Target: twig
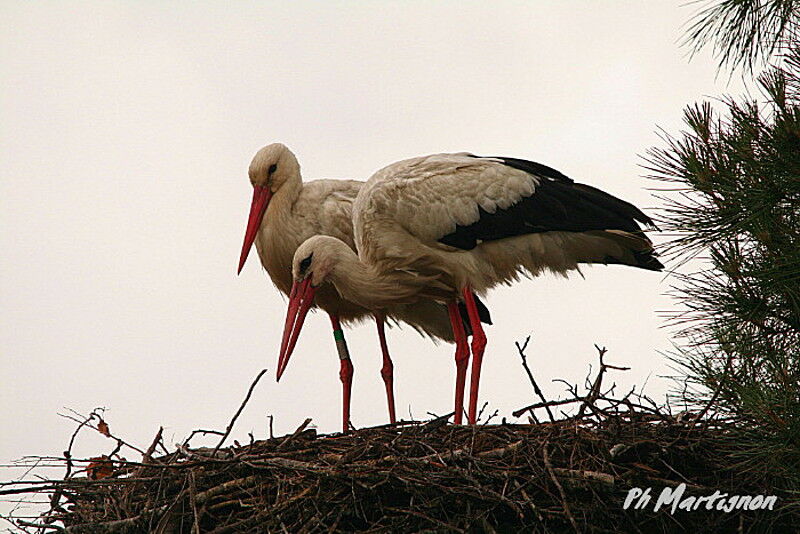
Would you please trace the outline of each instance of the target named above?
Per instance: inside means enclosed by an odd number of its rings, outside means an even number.
[[[499,415],[499,410],[495,408],[495,411],[487,417],[486,421],[482,423],[484,426],[489,425],[492,419],[493,419]]]
[[[445,522],[435,518],[426,515],[420,512],[408,509],[391,507],[387,506],[386,509],[392,511],[405,514],[412,515],[418,517],[447,530],[458,532],[464,532],[464,530],[458,528]]]
[[[236,421],[249,400],[255,387],[261,378],[267,371],[266,367],[265,369],[262,369],[250,386],[246,396],[239,408],[231,420],[218,444],[216,446],[212,455],[212,456],[216,456],[216,454],[229,435]]]
[[[32,522],[26,521],[21,519],[17,519],[12,522],[19,526],[27,527],[31,527],[43,530],[48,529],[53,530],[59,532],[65,532],[65,529],[63,527],[55,525],[50,525]]]
[[[163,427],[159,427],[159,429],[156,434],[151,444],[142,456],[142,460],[141,465],[134,472],[133,477],[135,478],[141,476],[148,464],[152,462],[152,456],[156,449],[157,445],[161,439],[163,432]]]
[[[603,377],[607,370],[610,369],[625,371],[631,369],[628,367],[623,367],[606,364],[603,358],[607,351],[605,347],[602,348],[595,344],[595,347],[599,353],[600,367],[597,375],[588,394],[584,403],[580,408],[577,417],[580,418],[584,416],[586,408],[592,408],[600,395]]]
[[[200,527],[199,523],[200,515],[198,512],[197,499],[197,487],[194,470],[189,470],[189,490],[190,502],[192,510],[193,519],[192,530],[192,534],[200,534]]]
[[[547,400],[544,396],[542,392],[534,378],[532,373],[527,363],[527,356],[525,352],[531,337],[529,334],[521,347],[519,342],[514,342],[522,361],[522,365],[526,372],[535,392],[542,401],[547,412],[551,422],[555,422],[554,415],[547,404]],[[515,411],[514,416],[519,417]]]
[[[584,470],[578,470],[563,468],[553,468],[553,472],[558,475],[565,478],[586,480],[587,481],[598,482],[606,486],[613,486],[615,482],[614,476],[610,474],[596,471]]]
[[[557,478],[550,460],[548,451],[549,441],[546,440],[543,445],[543,458],[545,466],[560,495],[564,511],[575,532],[578,534],[581,532],[570,510],[564,490]]]
[[[451,412],[442,416],[438,416],[431,420],[419,426],[417,430],[422,433],[426,433],[434,431],[443,426],[447,424],[447,422],[451,416],[453,416],[455,412]]]
[[[80,422],[78,426],[73,433],[70,439],[67,450],[64,451],[64,457],[67,462],[66,469],[66,473],[64,479],[69,478],[73,465],[71,459],[71,453],[74,442],[77,436],[81,429],[89,423],[93,418],[97,416],[95,409],[90,415]]]
[[[275,450],[278,451],[282,450],[286,445],[298,437],[308,426],[312,420],[311,418],[306,418],[302,424],[292,434],[286,438],[277,446]]]
[[[107,437],[116,440],[121,443],[125,446],[143,455],[145,454],[145,451],[138,447],[129,443],[114,435],[107,431],[102,433]],[[75,417],[69,415],[63,414],[57,414],[62,417],[79,423],[82,421]],[[89,427],[99,432],[100,432],[99,428],[90,424],[91,423],[84,423]],[[81,418],[84,416],[75,411],[68,408],[68,410],[72,412]],[[92,412],[96,417],[101,418],[96,412]]]
[[[529,405],[514,411],[512,414],[515,417],[519,417],[527,411],[531,411],[538,408],[547,407],[551,407],[574,403],[577,402],[585,402],[585,397],[574,397],[576,398],[558,400],[541,402]]]
[[[70,477],[73,467],[72,458],[72,448],[76,438],[81,429],[89,423],[96,415],[97,408],[87,417],[82,421],[79,424],[71,436],[67,450],[65,450],[63,454],[66,461],[66,471],[63,479],[66,480]],[[59,488],[52,494],[50,501],[50,508],[48,515],[60,508],[60,501],[63,494],[62,490]]]
[[[159,427],[156,435],[148,448],[142,458],[142,463],[147,463],[152,461],[152,456],[158,444],[162,437],[163,431],[163,427]]]
[[[183,446],[187,446],[192,438],[197,434],[201,434],[205,435],[210,434],[221,436],[224,435],[224,432],[215,430],[205,429],[194,429],[190,434],[183,442]]]
[[[476,420],[479,421],[482,419],[483,414],[487,407],[488,407],[489,403],[487,400],[482,406],[478,413]]]

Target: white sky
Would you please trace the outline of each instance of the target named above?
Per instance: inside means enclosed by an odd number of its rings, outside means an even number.
[[[0,464],[28,454],[59,455],[74,425],[55,415],[65,406],[84,412],[105,405],[111,430],[145,447],[161,424],[169,444],[196,428],[224,428],[259,369],[270,368],[232,434],[244,442],[248,430],[265,437],[268,413],[275,416],[275,433],[291,431],[308,415],[322,431],[338,431],[340,418],[338,364],[326,316],[311,316],[282,383],[273,381],[285,305],[252,255],[241,277],[235,274],[251,193],[245,172],[255,150],[269,142],[284,141],[298,156],[306,179],[333,177],[366,179],[377,168],[405,157],[443,151],[467,151],[532,158],[647,208],[655,205],[637,155],[659,142],[655,129],[679,130],[683,105],[705,97],[738,91],[705,55],[690,61],[678,42],[691,9],[674,2],[291,2],[148,4],[134,2],[3,2],[0,6],[0,198],[1,294]],[[668,387],[669,365],[659,353],[670,345],[657,312],[671,307],[662,275],[620,267],[593,267],[567,281],[544,277],[490,294],[492,317],[480,396],[505,415],[533,400],[513,344],[533,332],[529,356],[537,379],[551,398],[564,390],[553,378],[581,381],[596,358],[594,342],[609,347],[609,361],[634,368],[616,381],[627,388],[651,375],[648,391],[659,397]],[[398,414],[447,413],[452,405],[453,348],[434,345],[410,331],[391,330],[388,337],[394,358]],[[347,333],[355,368],[352,420],[359,428],[387,420],[375,330],[369,323]],[[75,453],[86,456],[109,452],[113,445],[98,434],[79,437]]]

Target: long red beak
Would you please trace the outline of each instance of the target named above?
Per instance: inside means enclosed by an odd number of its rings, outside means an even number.
[[[266,210],[272,195],[271,191],[268,187],[254,186],[254,191],[245,235],[238,268],[237,274],[240,273],[245,263],[258,231],[264,214]]]
[[[301,329],[307,314],[313,303],[316,290],[311,284],[311,277],[294,282],[290,292],[290,296],[281,345],[277,368],[277,380],[279,381],[287,365],[296,343]]]

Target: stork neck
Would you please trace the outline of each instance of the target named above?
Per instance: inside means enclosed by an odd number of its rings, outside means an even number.
[[[299,197],[302,191],[303,186],[301,177],[297,175],[284,183],[273,195],[264,217],[262,221],[262,225],[267,224],[271,221],[278,219],[286,219],[291,216],[292,208]]]
[[[291,262],[295,249],[301,243],[303,238],[302,234],[298,233],[297,224],[294,224],[292,208],[302,190],[302,183],[299,179],[284,183],[273,196],[262,219],[260,228],[255,242],[261,262],[271,278],[281,291],[288,294],[292,283],[291,268]]]
[[[342,252],[337,264],[331,273],[330,278],[340,295],[345,299],[358,304],[368,309],[377,311],[382,310],[402,302],[408,302],[417,291],[414,285],[402,284],[402,277],[389,277],[376,272],[372,267],[362,262],[354,251],[346,247]]]

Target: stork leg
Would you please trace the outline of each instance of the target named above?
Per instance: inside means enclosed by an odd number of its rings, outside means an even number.
[[[448,304],[448,310],[456,344],[455,360],[456,366],[455,400],[454,413],[454,424],[462,424],[464,391],[466,378],[466,371],[469,358],[469,349],[465,332],[457,302],[454,301]]]
[[[375,313],[374,316],[376,322],[382,354],[383,362],[381,370],[381,375],[385,384],[388,407],[389,413],[390,423],[396,423],[396,417],[394,396],[393,389],[393,364],[389,354],[388,347],[385,335],[385,316],[381,313]]]
[[[487,339],[483,330],[476,303],[474,294],[470,288],[466,287],[463,291],[463,294],[472,331],[472,341],[471,346],[473,359],[472,364],[468,418],[469,424],[475,424],[477,416],[478,390],[482,361]]]
[[[336,343],[338,355],[340,359],[340,371],[339,375],[343,386],[343,432],[349,431],[350,415],[350,404],[353,372],[353,368],[343,331],[340,324],[338,316],[330,314],[330,317],[333,329],[334,338]]]

